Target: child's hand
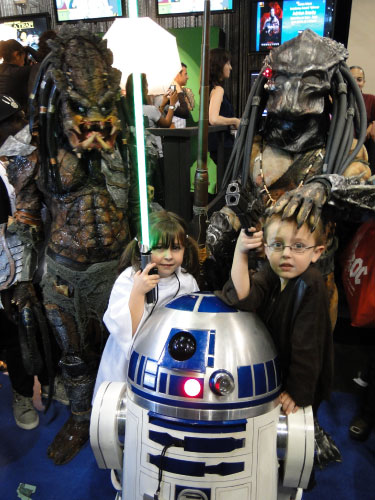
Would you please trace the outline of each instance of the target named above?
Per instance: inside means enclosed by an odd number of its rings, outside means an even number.
[[[243,229],[242,229],[240,233],[238,238],[237,243],[238,250],[242,253],[247,253],[251,250],[259,248],[263,245],[263,231],[256,231],[256,228],[252,227],[247,230],[253,235],[248,237]]]
[[[134,280],[132,292],[133,292],[139,295],[144,295],[151,290],[158,284],[160,280],[160,276],[157,274],[149,274],[150,270],[157,266],[155,263],[149,263],[143,271],[138,271],[134,276]]]
[[[288,415],[292,413],[296,413],[299,409],[295,402],[288,393],[284,391],[280,394],[279,399],[280,402],[282,406],[282,408],[286,415]]]

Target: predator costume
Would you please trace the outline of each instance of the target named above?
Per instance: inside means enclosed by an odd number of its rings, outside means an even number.
[[[19,284],[17,303],[21,310],[32,291],[31,279],[36,267],[34,250],[40,241],[45,243],[45,271],[41,282],[46,316],[62,351],[60,365],[65,386],[71,405],[72,414],[48,449],[48,455],[57,464],[66,463],[77,453],[88,438],[92,394],[101,353],[107,337],[102,319],[116,275],[117,260],[129,239],[127,212],[129,176],[123,142],[119,136],[120,122],[116,105],[119,99],[120,72],[112,68],[112,54],[107,48],[105,42],[81,27],[73,28],[67,26],[60,30],[58,37],[50,43],[51,53],[42,63],[30,101],[30,126],[34,134],[36,129],[37,153],[27,157],[16,157],[8,166],[8,174],[16,192],[16,211],[9,229],[19,235],[28,248],[29,257],[25,265],[29,267],[30,280]],[[48,216],[42,218],[42,206]]]
[[[282,212],[286,217],[296,214],[299,225],[308,220],[314,228],[321,215],[322,208],[335,207],[329,217],[340,217],[350,209],[375,209],[375,186],[367,182],[371,175],[365,151],[362,146],[366,131],[366,113],[360,91],[345,62],[349,54],[343,45],[333,40],[321,37],[307,29],[298,36],[275,49],[266,57],[260,74],[251,91],[222,186],[222,192],[211,205],[212,210],[219,208],[222,196],[231,180],[239,184],[239,198],[246,197],[256,187],[264,206],[275,212]],[[235,244],[240,224],[232,209],[227,206],[212,214],[207,233],[207,245],[211,255],[206,268],[220,270],[222,281],[214,283],[214,288],[220,288],[228,278]],[[333,278],[333,256],[336,246],[332,223],[327,238],[327,250],[319,260],[319,266],[326,278],[331,305],[331,320],[334,325],[336,317],[337,293]],[[353,140],[355,128],[359,141]],[[262,119],[263,109],[267,110],[266,118]]]

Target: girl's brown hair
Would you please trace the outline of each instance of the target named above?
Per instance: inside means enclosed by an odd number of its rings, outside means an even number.
[[[163,247],[168,248],[172,247],[176,241],[185,249],[182,265],[183,269],[197,278],[199,274],[198,246],[195,240],[187,234],[187,229],[185,221],[179,216],[172,212],[163,210],[151,213],[149,218],[150,236],[150,246],[151,250],[159,244]],[[134,239],[128,244],[119,261],[118,272],[120,273],[126,268],[131,266],[136,270],[140,270],[140,257],[139,242],[142,238],[138,237],[138,239]]]

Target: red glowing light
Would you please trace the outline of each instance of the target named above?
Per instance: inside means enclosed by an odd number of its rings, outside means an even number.
[[[268,78],[268,79],[272,77],[272,69],[269,67],[265,68],[265,69],[262,74],[267,78]]]
[[[194,379],[189,379],[185,381],[184,386],[184,391],[188,397],[196,397],[201,391],[201,386],[198,380]]]

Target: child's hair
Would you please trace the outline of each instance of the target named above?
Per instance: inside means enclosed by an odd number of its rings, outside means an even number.
[[[195,240],[187,234],[187,229],[185,221],[179,216],[172,212],[161,210],[150,214],[149,220],[150,234],[150,248],[151,250],[160,243],[163,247],[168,248],[172,247],[177,239],[179,243],[185,250],[182,265],[183,269],[197,278],[199,273],[199,269],[198,246]],[[119,274],[130,265],[136,270],[140,270],[140,253],[139,244],[140,238],[131,241],[127,246],[120,259],[118,269]]]
[[[312,233],[314,236],[316,245],[326,245],[326,229],[322,217],[321,217],[315,229]],[[278,221],[282,221],[282,214],[276,213],[269,216],[264,223],[263,228],[264,241],[267,241],[267,233],[269,226],[273,223]],[[284,219],[284,221],[297,223],[295,215]],[[309,221],[306,223],[310,230],[312,227]]]

